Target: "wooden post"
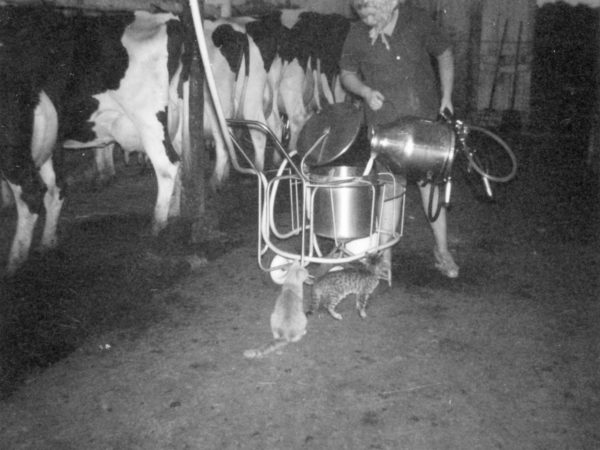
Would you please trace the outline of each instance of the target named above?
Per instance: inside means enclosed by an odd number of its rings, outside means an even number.
[[[184,146],[184,150],[189,150],[182,155],[181,174],[181,208],[182,218],[191,223],[190,242],[195,243],[205,241],[210,231],[216,228],[217,221],[214,212],[214,208],[207,208],[209,199],[207,194],[206,181],[206,169],[210,167],[208,155],[205,151],[203,129],[203,115],[204,95],[203,91],[204,79],[203,66],[199,54],[198,44],[193,33],[194,28],[188,1],[184,5],[182,19],[186,28],[193,37],[190,41],[193,51],[190,72],[189,95],[189,146]],[[202,8],[201,0],[197,0]]]

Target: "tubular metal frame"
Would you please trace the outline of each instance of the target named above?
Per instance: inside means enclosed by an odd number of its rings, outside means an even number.
[[[397,183],[392,173],[379,173],[377,184],[381,184],[380,194],[377,196],[376,184],[360,177],[337,180],[331,183],[313,182],[306,171],[305,159],[328,134],[328,130],[318,139],[304,156],[299,167],[293,160],[295,153],[287,153],[273,132],[263,123],[249,120],[229,119],[227,122],[235,151],[241,155],[246,164],[242,166],[236,155],[230,153],[232,164],[238,172],[256,175],[258,188],[258,222],[257,253],[258,265],[263,271],[272,272],[285,269],[294,261],[299,261],[304,266],[311,263],[329,265],[343,264],[359,260],[369,255],[391,248],[403,236],[405,208],[405,186]],[[311,220],[314,216],[314,199],[318,190],[323,188],[330,189],[343,188],[351,183],[355,186],[357,182],[371,189],[371,227],[369,235],[358,239],[339,239],[336,235],[336,224],[332,223],[334,231],[334,249],[325,256],[321,250],[317,235],[313,229]],[[282,157],[282,162],[277,170],[269,172],[259,171],[233,133],[233,128],[244,127],[256,129],[266,134],[273,142],[276,150]],[[399,224],[394,231],[382,231],[380,222],[384,202],[401,198],[401,206],[397,212],[395,208],[392,223]],[[282,184],[287,185],[289,198],[288,224],[284,225],[278,220],[275,209]],[[300,244],[299,252],[283,249],[281,244],[293,238],[299,238]],[[286,261],[281,264],[273,264],[268,255],[269,250]],[[352,251],[349,247],[353,247],[352,242],[361,241],[361,249]],[[384,278],[391,286],[391,270]]]

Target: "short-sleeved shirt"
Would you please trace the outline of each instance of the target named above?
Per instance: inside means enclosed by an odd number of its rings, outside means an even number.
[[[386,100],[381,110],[373,111],[366,107],[366,120],[368,125],[389,123],[401,116],[414,116],[435,119],[439,110],[440,97],[430,56],[437,57],[451,46],[451,41],[433,21],[424,10],[400,4],[398,19],[392,34],[388,39],[390,49],[388,51],[380,36],[372,46],[369,34],[370,28],[361,21],[352,24],[344,44],[340,65],[341,69],[357,73],[369,87],[381,92]]]

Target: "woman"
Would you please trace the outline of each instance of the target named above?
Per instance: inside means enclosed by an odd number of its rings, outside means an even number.
[[[365,113],[367,125],[379,125],[389,123],[402,116],[416,116],[428,119],[435,119],[440,111],[447,109],[453,113],[452,94],[454,75],[454,65],[451,43],[448,38],[423,11],[404,4],[402,0],[352,0],[352,4],[361,21],[352,24],[345,42],[340,63],[342,83],[346,89],[362,98],[366,106]],[[444,275],[450,278],[458,277],[459,269],[448,249],[447,238],[446,211],[443,207],[437,219],[430,223],[435,240],[434,255],[436,268]],[[428,206],[431,184],[419,185],[423,204],[426,211]],[[437,59],[439,71],[439,89],[431,62],[430,55]],[[434,192],[434,201],[437,202],[437,186]]]

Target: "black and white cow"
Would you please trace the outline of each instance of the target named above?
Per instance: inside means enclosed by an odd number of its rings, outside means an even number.
[[[158,190],[153,219],[152,231],[155,235],[166,226],[177,176],[185,122],[183,103],[189,64],[186,35],[180,21],[173,14],[140,12],[89,16],[78,14],[65,14],[49,9],[8,7],[0,9],[0,173],[12,189],[18,213],[18,221],[8,260],[7,273],[13,274],[27,259],[36,222],[43,206],[47,212],[40,245],[42,249],[53,248],[57,242],[56,228],[63,201],[63,185],[60,170],[60,148],[93,148],[109,146],[115,142],[128,151],[144,151],[152,163],[158,182]]]
[[[205,23],[206,38],[213,70],[226,117],[234,117],[259,121],[268,125],[278,139],[284,134],[280,113],[285,113],[289,122],[289,140],[287,144],[289,150],[294,150],[300,130],[314,111],[319,111],[323,102],[332,103],[344,101],[346,94],[339,81],[339,68],[338,63],[350,23],[347,18],[336,14],[324,14],[295,10],[282,10],[258,17],[242,17]],[[228,157],[224,144],[216,134],[215,139],[216,160],[215,175],[219,179],[226,174]],[[260,132],[254,132],[252,137],[258,170],[264,167],[265,136]],[[210,105],[205,105],[207,131],[216,128],[216,120],[210,117]],[[248,80],[244,80],[244,72],[249,76]]]
[[[243,119],[255,121],[265,124],[271,129],[278,139],[281,135],[281,122],[278,112],[273,110],[274,103],[273,80],[268,79],[276,54],[276,44],[275,37],[264,33],[258,34],[249,32],[254,26],[255,19],[246,17],[226,19],[205,20],[203,24],[210,64],[215,80],[218,95],[225,119]],[[209,92],[205,90],[204,117],[204,132],[207,137],[212,136],[215,143],[215,167],[211,183],[215,188],[227,177],[229,168],[227,151],[224,140],[219,128],[217,118]],[[259,172],[265,168],[265,150],[267,142],[266,136],[260,131],[250,128],[250,133],[254,154],[254,163]]]
[[[289,11],[283,10],[282,21],[288,30],[282,37],[278,51],[283,65],[279,82],[278,102],[280,110],[288,116],[290,124],[290,149],[294,150],[299,132],[312,113],[321,109],[323,102],[331,104],[346,100],[346,93],[341,86],[339,78],[339,62],[344,42],[350,27],[349,19],[337,14],[321,14],[307,11],[296,14],[292,13],[292,19],[287,18]]]

